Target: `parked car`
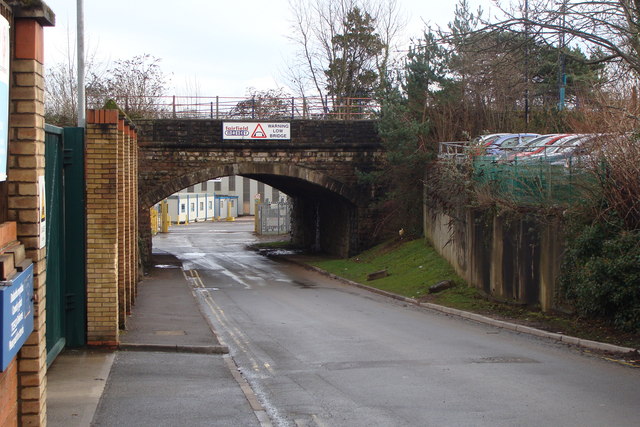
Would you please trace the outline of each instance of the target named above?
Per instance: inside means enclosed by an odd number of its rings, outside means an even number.
[[[509,160],[513,159],[513,158],[516,153],[529,151],[534,150],[530,147],[536,147],[544,144],[545,141],[553,137],[558,136],[557,134],[548,134],[546,135],[540,135],[536,137],[531,139],[527,138],[518,142],[518,140],[508,141],[502,144],[501,148],[501,152],[500,156],[502,157],[499,161]]]
[[[484,147],[489,145],[498,138],[505,135],[510,135],[507,133],[493,133],[495,134],[490,134],[482,135],[478,136],[471,141],[470,145],[475,147],[482,146]]]
[[[525,160],[529,157],[542,153],[551,146],[566,138],[574,135],[568,134],[563,134],[555,135],[547,135],[531,140],[523,147],[521,151],[513,154],[506,160],[511,161],[520,161]]]
[[[539,136],[539,134],[527,133],[518,133],[516,134],[512,134],[504,135],[493,140],[490,144],[486,145],[486,153],[490,155],[499,156],[503,154],[508,151],[508,147],[511,147],[521,145]]]
[[[578,134],[561,139],[547,149],[540,153],[532,155],[531,157],[538,157],[549,163],[554,163],[565,160],[573,155],[581,148],[585,148],[585,143],[592,139],[592,135]]]

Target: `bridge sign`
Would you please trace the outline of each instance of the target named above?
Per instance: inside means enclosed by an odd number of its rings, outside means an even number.
[[[223,139],[264,140],[290,140],[290,123],[278,122],[223,122]]]

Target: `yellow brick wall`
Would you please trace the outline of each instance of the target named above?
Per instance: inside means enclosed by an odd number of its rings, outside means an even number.
[[[115,346],[119,342],[119,329],[126,329],[127,316],[130,312],[136,290],[138,253],[136,216],[132,213],[137,211],[137,149],[136,136],[126,118],[118,115],[118,110],[90,110],[87,115],[86,161],[87,167],[87,301],[88,345]]]
[[[118,268],[117,246],[118,242],[117,203],[117,110],[108,118],[101,117],[94,124],[90,113],[87,117],[86,134],[86,172],[87,234],[87,341],[89,345],[116,345],[118,340],[118,294],[117,290]]]

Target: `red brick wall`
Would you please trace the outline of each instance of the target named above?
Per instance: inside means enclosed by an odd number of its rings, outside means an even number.
[[[17,425],[18,415],[17,417],[18,405],[18,386],[17,363],[15,358],[4,372],[0,373],[0,426],[13,426]],[[7,244],[16,240],[16,224],[11,222],[0,223],[0,254],[2,250]]]
[[[18,416],[17,418],[18,400],[18,388],[17,361],[12,361],[4,372],[0,374],[0,426],[17,426]]]

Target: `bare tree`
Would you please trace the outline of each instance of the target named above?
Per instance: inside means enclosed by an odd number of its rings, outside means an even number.
[[[113,66],[106,71],[92,59],[86,63],[86,104],[88,108],[103,108],[107,101],[111,100],[128,115],[133,118],[153,115],[161,108],[158,98],[165,94],[166,78],[159,65],[160,59],[144,53],[129,59],[115,61]],[[75,55],[70,53],[66,61],[55,64],[47,70],[46,79],[45,115],[47,123],[63,126],[74,126],[76,122],[76,116],[77,88]]]
[[[70,40],[70,35],[67,33],[66,60],[55,64],[45,70],[45,118],[47,123],[62,126],[75,126],[77,122],[77,70],[75,48]],[[85,94],[89,102],[95,103],[95,98],[102,96],[99,92],[100,82],[104,77],[105,65],[96,60],[95,50],[93,53],[89,52],[85,55],[87,59],[85,63],[86,89]]]
[[[161,107],[158,99],[166,93],[166,82],[167,78],[160,68],[160,58],[147,54],[135,56],[129,59],[115,61],[114,66],[108,70],[107,77],[103,82],[102,92],[104,100],[113,100],[128,115],[133,118],[140,117],[148,117],[154,115]]]
[[[230,113],[230,117],[239,118],[264,119],[273,119],[277,118],[290,117],[291,113],[291,105],[290,96],[283,88],[264,90],[258,90],[254,88],[249,88],[247,92],[249,99],[238,102]]]
[[[353,14],[356,9],[366,18],[371,27],[371,36],[375,36],[374,44],[381,44],[375,55],[363,59],[371,62],[375,70],[378,83],[385,81],[389,63],[396,38],[405,24],[396,0],[290,0],[290,6],[294,16],[291,39],[298,47],[298,52],[294,63],[290,65],[289,77],[295,89],[302,98],[313,94],[324,99],[333,90],[332,96],[341,96],[341,93],[335,93],[336,84],[330,80],[340,73],[328,72],[332,64],[343,62],[346,57],[344,42],[348,39],[353,41],[359,37],[348,36],[353,29]],[[335,64],[333,72],[338,68]],[[346,71],[346,66],[340,71]],[[366,40],[361,36],[359,40]],[[368,37],[367,42],[373,40]]]
[[[597,0],[593,1],[575,0],[527,0],[527,14],[522,14],[523,7],[522,0],[505,5],[499,0],[494,0],[505,17],[494,23],[489,23],[489,27],[521,31],[526,27],[537,33],[543,39],[557,46],[579,43],[588,48],[588,53],[598,61],[622,61],[637,73],[640,73],[640,2],[636,0]]]

